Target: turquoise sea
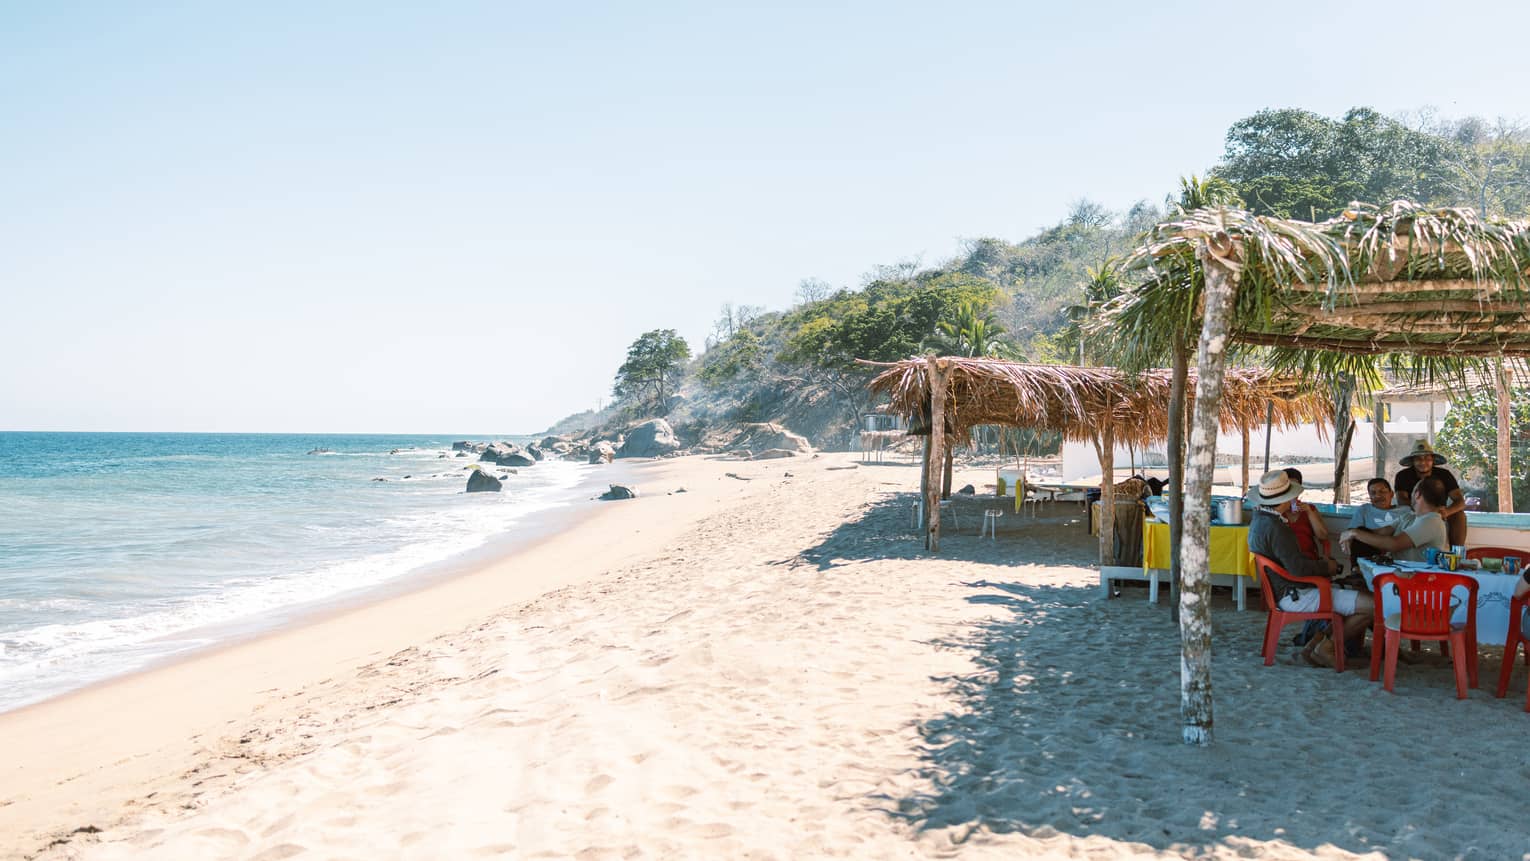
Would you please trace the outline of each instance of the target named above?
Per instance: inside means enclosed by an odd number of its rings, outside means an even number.
[[[610,475],[583,464],[547,460],[507,478],[503,492],[465,494],[466,467],[478,457],[457,458],[449,449],[454,439],[489,440],[486,436],[427,436],[0,432],[0,710],[10,709],[224,640],[276,627],[302,613],[398,588],[464,563],[466,556],[509,546],[553,511],[587,500]]]

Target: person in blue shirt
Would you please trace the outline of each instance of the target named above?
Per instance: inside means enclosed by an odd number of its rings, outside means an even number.
[[[1392,487],[1387,479],[1378,477],[1370,480],[1366,486],[1369,502],[1357,508],[1348,525],[1348,530],[1367,529],[1379,535],[1392,536],[1402,516],[1409,509],[1394,507],[1395,497]],[[1352,571],[1358,571],[1358,559],[1378,555],[1384,551],[1365,543],[1341,539],[1341,552],[1350,558]]]

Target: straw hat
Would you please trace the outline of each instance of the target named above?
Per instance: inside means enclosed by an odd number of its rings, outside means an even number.
[[[1434,451],[1425,439],[1418,440],[1410,453],[1401,458],[1400,464],[1404,466],[1412,466],[1412,462],[1414,457],[1421,454],[1429,454],[1433,456],[1434,460],[1434,464],[1438,465],[1447,463],[1447,459],[1442,455]]]
[[[1303,490],[1303,484],[1295,481],[1281,468],[1266,473],[1261,477],[1257,491],[1253,495],[1260,505],[1276,505],[1298,497]]]

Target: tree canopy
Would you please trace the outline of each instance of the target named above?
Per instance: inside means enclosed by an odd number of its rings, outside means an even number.
[[[661,414],[667,410],[668,397],[684,370],[684,364],[691,356],[689,345],[672,328],[648,331],[638,337],[629,348],[626,360],[617,371],[613,392],[618,399],[656,408]]]

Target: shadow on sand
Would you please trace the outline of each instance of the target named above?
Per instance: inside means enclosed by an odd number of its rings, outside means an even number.
[[[872,505],[863,520],[845,524],[801,558],[824,569],[858,559],[927,558],[934,569],[957,574],[952,599],[989,607],[989,618],[932,647],[970,654],[973,671],[934,679],[960,705],[943,714],[915,718],[923,743],[920,794],[868,800],[925,835],[938,831],[955,844],[979,835],[1020,834],[1041,839],[1063,834],[1139,845],[1114,849],[1221,858],[1253,851],[1292,854],[1346,852],[1419,857],[1523,857],[1524,833],[1501,816],[1521,809],[1530,784],[1530,762],[1520,752],[1522,694],[1506,704],[1483,689],[1457,702],[1443,662],[1410,667],[1395,696],[1368,681],[1365,665],[1343,674],[1280,663],[1267,669],[1257,655],[1265,615],[1256,609],[1238,614],[1225,593],[1213,597],[1217,744],[1206,749],[1180,743],[1178,630],[1163,605],[1148,605],[1139,590],[1105,601],[1094,587],[1019,583],[1017,565],[1036,563],[1087,567],[1095,546],[1075,514],[1054,519],[1007,518],[997,542],[976,539],[974,527],[943,541],[939,557],[926,554],[909,522],[912,494],[901,494]],[[1503,749],[1483,749],[1444,730],[1459,720],[1502,725]],[[1481,835],[1472,847],[1457,845],[1430,827],[1449,823],[1451,834]],[[1488,650],[1481,661],[1484,680],[1497,673],[1497,657]],[[1507,780],[1483,780],[1501,760]],[[1414,776],[1432,788],[1415,788]]]

